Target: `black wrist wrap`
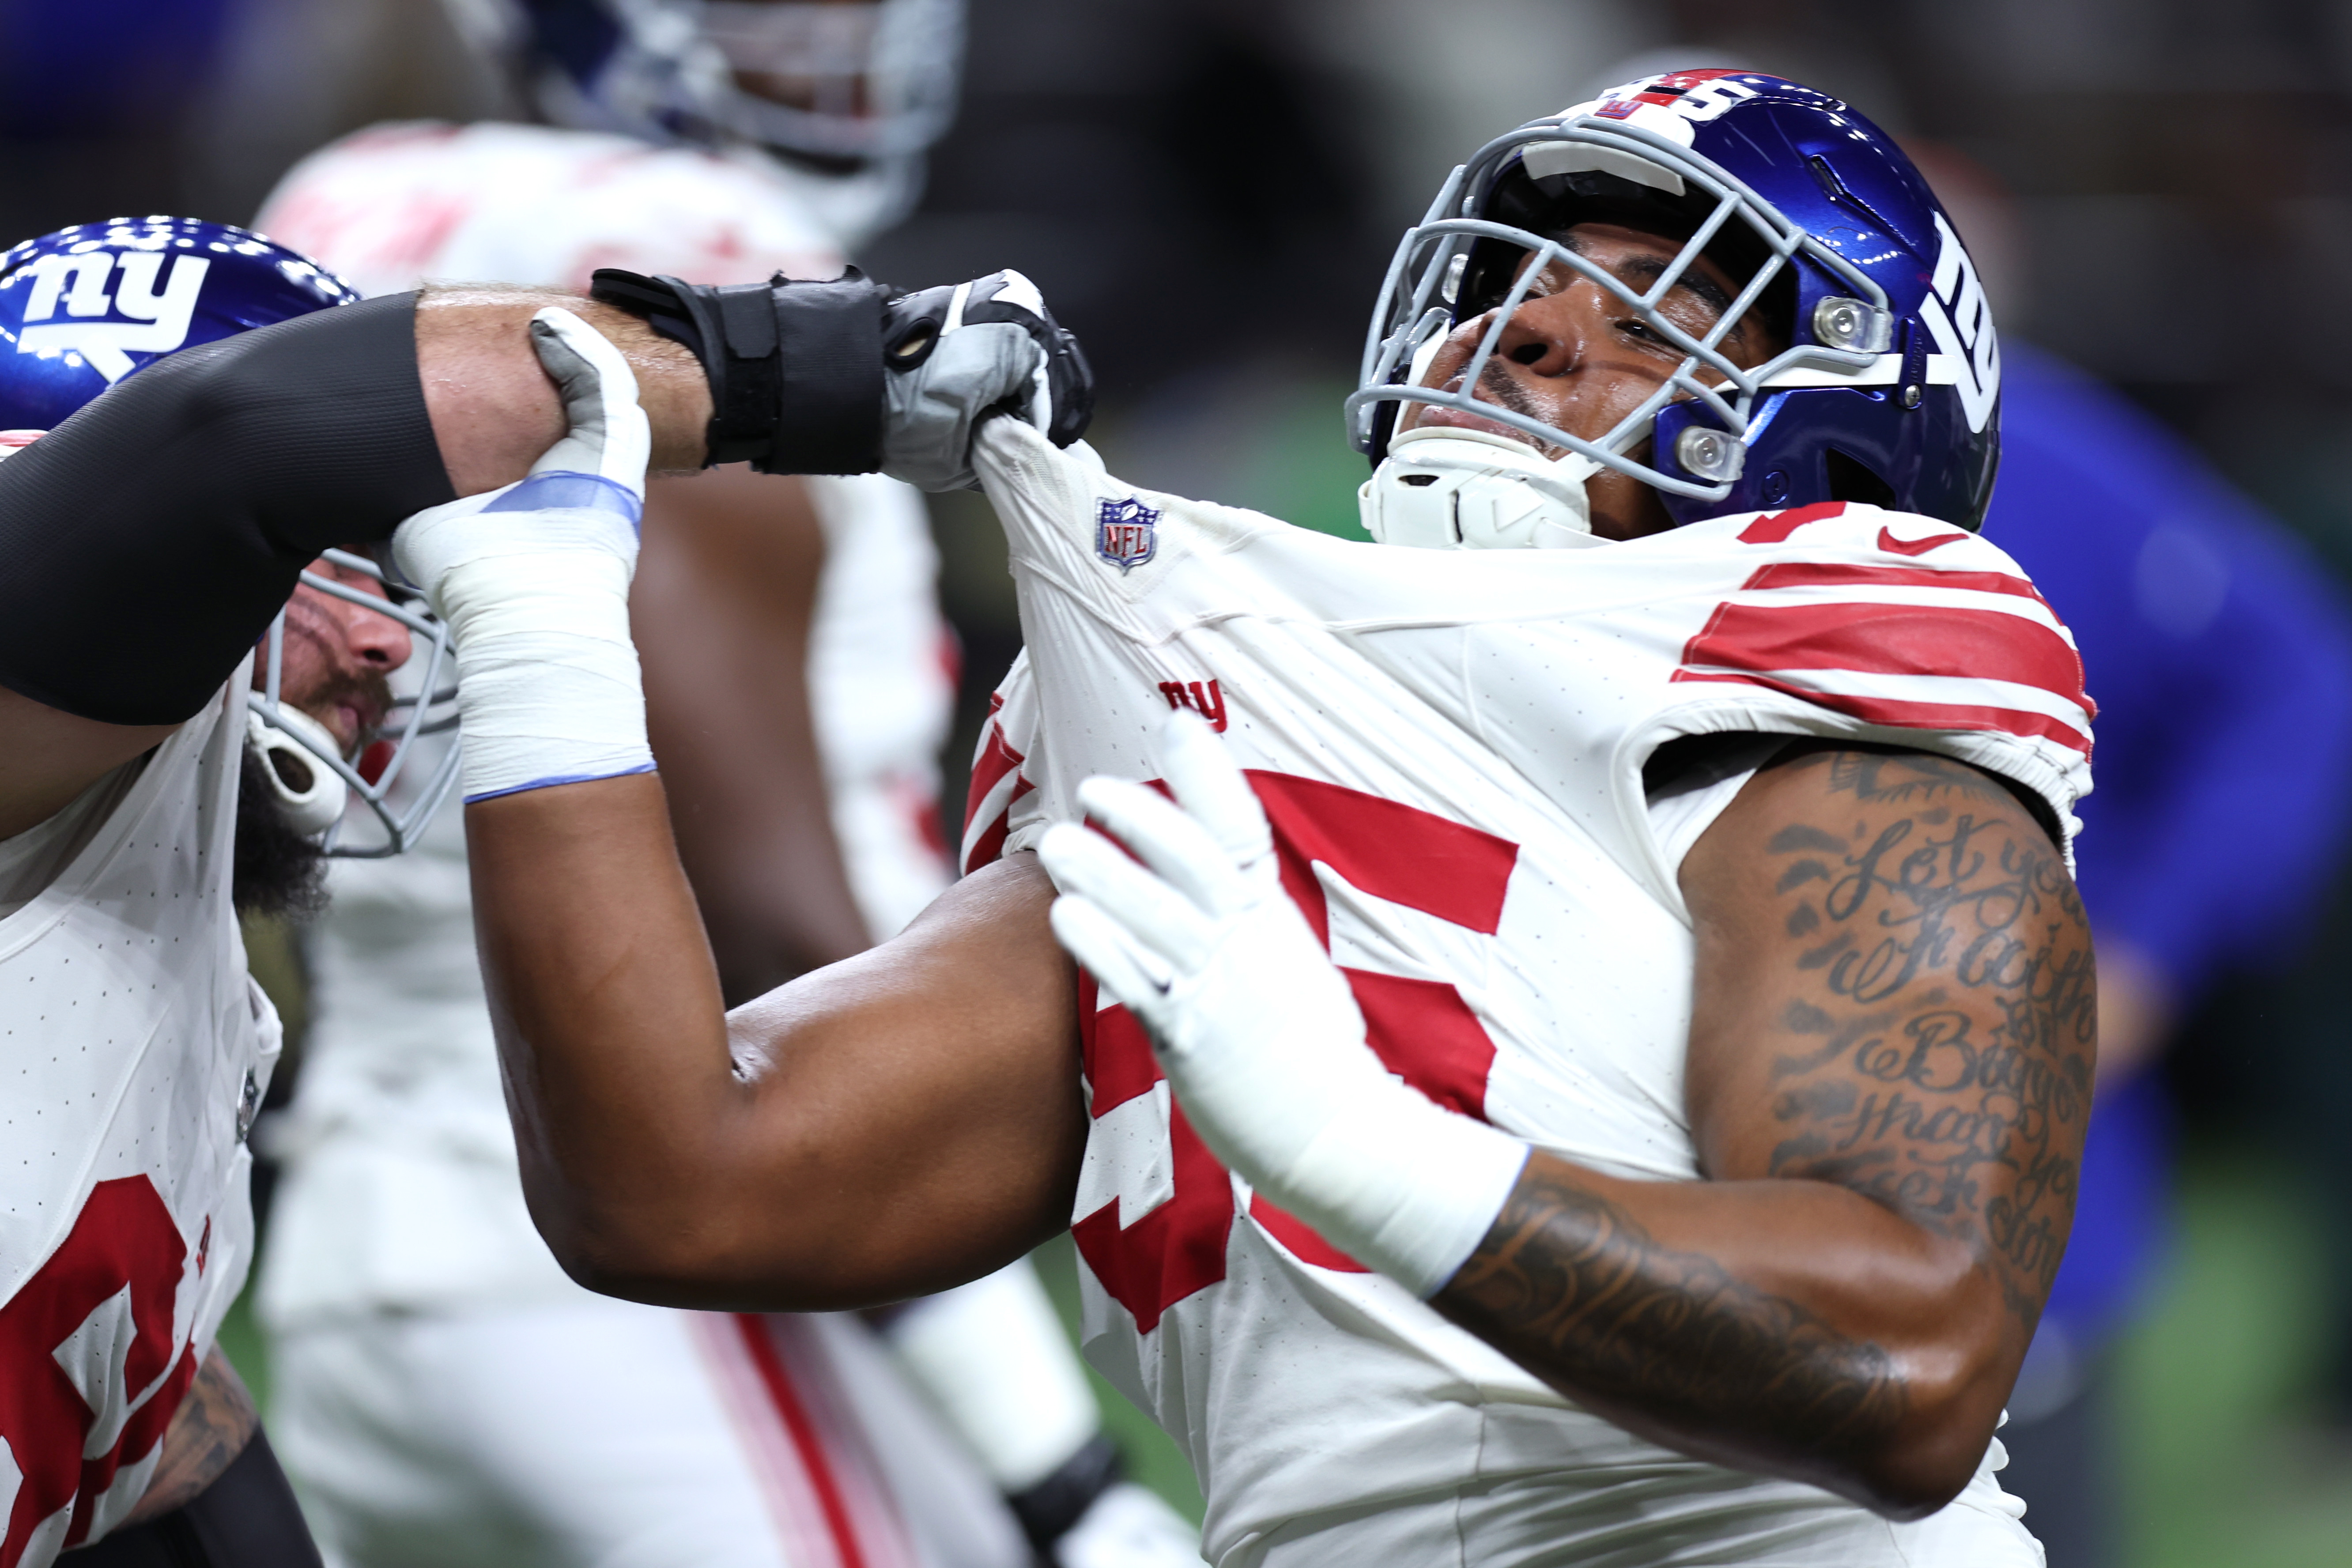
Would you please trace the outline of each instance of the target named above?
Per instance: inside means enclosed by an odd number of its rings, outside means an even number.
[[[882,311],[888,291],[851,268],[835,282],[814,282],[776,276],[763,285],[709,286],[607,268],[593,273],[593,297],[645,318],[656,331],[686,345],[703,365],[715,408],[708,431],[708,465],[748,460],[759,471],[781,474],[855,474],[877,471],[881,462],[883,405]]]
[[[0,466],[0,686],[84,718],[121,724],[179,723],[201,710],[285,605],[302,569],[327,548],[383,542],[408,514],[455,500],[432,430],[417,371],[413,294],[319,311],[174,353],[123,381]]]

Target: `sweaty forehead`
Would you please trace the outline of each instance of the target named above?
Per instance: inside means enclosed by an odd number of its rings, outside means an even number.
[[[1664,273],[1680,253],[1684,242],[1631,228],[1590,224],[1578,226],[1559,237],[1560,243],[1579,256],[1596,264],[1629,285],[1645,287]],[[1728,310],[1734,295],[1711,258],[1702,255],[1677,279],[1676,290],[1689,292],[1718,313]]]

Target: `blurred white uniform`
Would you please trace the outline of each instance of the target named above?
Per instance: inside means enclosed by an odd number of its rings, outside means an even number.
[[[0,1184],[0,1563],[46,1568],[62,1548],[104,1537],[142,1497],[161,1457],[163,1437],[247,1275],[253,1243],[247,1132],[278,1053],[278,1018],[250,977],[232,900],[233,845],[250,660],[205,709],[145,756],[110,771],[49,819],[0,842],[0,1037],[10,1068],[0,1091],[9,1156]]]
[[[612,1300],[583,1290],[560,1273],[525,1212],[475,954],[461,816],[452,806],[404,858],[337,863],[315,952],[315,1025],[280,1151],[285,1161],[259,1300],[278,1368],[271,1427],[330,1556],[366,1564],[583,1564],[818,1568],[924,1564],[1011,1568],[1029,1552],[997,1493],[1042,1480],[1096,1430],[1091,1396],[1027,1266],[914,1307],[892,1331],[951,1414],[971,1403],[957,1371],[971,1363],[1020,1394],[1008,1432],[975,1432],[987,1474],[913,1397],[861,1319],[689,1313]],[[838,183],[799,179],[762,160],[650,148],[616,137],[518,125],[380,127],[316,153],[289,174],[257,221],[372,294],[412,288],[421,277],[583,287],[601,265],[725,283],[835,273],[855,213],[813,210]],[[953,700],[948,637],[932,598],[936,562],[918,494],[879,478],[807,480],[827,538],[808,661],[814,722],[852,894],[877,938],[897,931],[947,884],[936,831],[936,757]]]
[[[1192,707],[1221,731],[1267,809],[1285,883],[1348,976],[1381,1059],[1433,1101],[1615,1176],[1688,1182],[1699,1173],[1682,1094],[1694,948],[1675,868],[1777,741],[1646,796],[1643,769],[1659,743],[1687,734],[1840,735],[1942,752],[1997,772],[2040,796],[2067,832],[2088,781],[2089,713],[2073,640],[2008,556],[1949,525],[1856,504],[1711,520],[1634,541],[1548,551],[1427,551],[1346,543],[1246,512],[1139,490],[1108,475],[1084,445],[1058,453],[1029,427],[1001,418],[982,429],[978,469],[1008,533],[1028,653],[1008,681],[975,770],[969,863],[1032,845],[1091,774],[1151,778],[1153,740],[1171,706]],[[1185,1123],[1139,1025],[1089,985],[1081,991],[1091,1129],[1075,1210],[1090,1360],[1185,1447],[1208,1494],[1207,1555],[1222,1568],[1737,1564],[1809,1568],[2037,1568],[2042,1556],[1996,1480],[1997,1442],[1957,1501],[1923,1521],[1897,1525],[1818,1489],[1691,1460],[1587,1413],[1398,1285],[1359,1266],[1225,1171]]]

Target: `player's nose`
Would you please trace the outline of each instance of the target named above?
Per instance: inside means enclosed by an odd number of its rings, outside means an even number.
[[[1560,376],[1573,370],[1582,361],[1594,331],[1602,326],[1596,301],[1577,298],[1588,290],[1571,290],[1524,301],[1506,323],[1497,342],[1496,357],[1542,376]]]
[[[333,601],[343,627],[345,646],[354,660],[380,673],[387,673],[404,665],[413,651],[411,634],[403,623],[366,605],[338,599]]]

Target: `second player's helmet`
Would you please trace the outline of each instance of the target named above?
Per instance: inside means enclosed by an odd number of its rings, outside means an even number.
[[[819,160],[875,163],[915,157],[944,133],[956,108],[963,41],[963,0],[866,0],[862,3],[747,0],[449,0],[474,32],[520,60],[542,110],[556,122],[666,142],[708,145],[740,141]]]
[[[1364,494],[1368,527],[1397,542],[1436,542],[1437,510],[1463,542],[1461,517],[1476,516],[1494,543],[1554,543],[1580,525],[1583,479],[1607,467],[1653,486],[1675,521],[1836,500],[1868,501],[1975,529],[1989,500],[1998,458],[1999,347],[1976,268],[1926,182],[1894,142],[1842,101],[1779,77],[1746,71],[1689,70],[1644,79],[1493,141],[1451,177],[1427,215],[1402,241],[1373,313],[1359,389],[1347,403],[1351,437],[1379,466]],[[1557,263],[1600,285],[1685,356],[1654,393],[1609,431],[1586,439],[1473,395],[1507,320],[1548,266]],[[1682,242],[1680,256],[1644,290],[1621,281],[1566,247],[1568,230],[1582,222],[1613,223]],[[1694,337],[1658,309],[1669,288],[1704,253],[1744,288],[1705,336]],[[1500,437],[1419,427],[1391,439],[1402,404],[1459,407],[1567,452],[1556,465]],[[1416,385],[1454,328],[1493,312],[1472,362],[1444,388]],[[1719,346],[1732,325],[1759,312],[1783,349],[1764,363],[1742,369]]]
[[[173,353],[358,300],[359,293],[306,257],[243,228],[193,219],[153,216],[74,226],[0,251],[0,457],[26,446],[125,379]],[[411,630],[421,657],[408,681],[418,694],[396,702],[383,738],[358,761],[345,757],[326,728],[280,700],[284,615],[264,642],[257,686],[248,698],[253,739],[296,826],[324,836],[329,853],[371,856],[398,852],[420,831],[457,776],[455,749],[423,779],[401,776],[415,763],[419,738],[455,723],[446,630],[420,605],[391,602],[306,570],[304,585],[398,619]],[[374,816],[379,832],[346,836],[343,808],[354,799]],[[383,579],[376,563],[336,551],[337,564]]]

